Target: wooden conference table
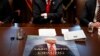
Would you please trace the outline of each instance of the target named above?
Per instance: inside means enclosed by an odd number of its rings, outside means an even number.
[[[4,25],[0,25],[0,56],[23,56],[23,52],[24,50],[25,44],[27,37],[23,37],[25,38],[22,40],[17,40],[16,37],[16,31],[18,30],[17,27],[14,27],[14,24],[2,24]],[[77,40],[77,41],[74,42],[76,43],[80,56],[100,56],[100,38],[97,33],[97,29],[96,31],[95,29],[93,33],[89,33],[87,29],[87,27],[81,27],[84,31],[87,37],[86,40],[82,41]],[[28,24],[22,23],[24,24],[19,24],[19,28],[20,26],[24,31],[26,36],[29,35],[38,35],[38,29],[43,28],[55,28],[57,33],[57,36],[62,36],[61,31],[61,29],[65,29],[67,28],[73,30],[73,29],[76,30],[80,28],[76,26],[78,26],[79,25],[75,25],[71,26],[67,24],[41,24],[43,25],[39,24]],[[15,38],[11,40],[11,37],[13,37]]]

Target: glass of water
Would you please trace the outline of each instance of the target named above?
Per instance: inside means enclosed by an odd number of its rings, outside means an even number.
[[[93,31],[93,27],[91,26],[88,27],[88,32],[92,33]]]

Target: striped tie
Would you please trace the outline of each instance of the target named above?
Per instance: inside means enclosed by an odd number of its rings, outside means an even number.
[[[56,52],[53,46],[53,44],[50,44],[49,55],[50,56],[56,56],[55,52]]]
[[[46,13],[49,13],[50,12],[50,8],[51,2],[52,1],[48,0],[46,6]]]

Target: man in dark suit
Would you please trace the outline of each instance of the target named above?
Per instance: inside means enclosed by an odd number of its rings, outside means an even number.
[[[33,23],[60,23],[61,22],[62,14],[62,0],[50,0],[50,3],[49,1],[48,3],[49,0],[33,0],[33,16],[34,20],[33,18]]]
[[[0,10],[0,24],[2,24],[6,22],[8,22],[8,19],[10,22],[10,16],[12,13],[12,9],[10,5],[8,0],[0,0],[1,1]]]
[[[2,2],[2,6],[0,10],[0,24],[7,23],[13,23],[11,22],[17,23],[28,22],[28,18],[26,17],[28,17],[27,13],[28,15],[27,10],[27,5],[25,1],[26,0],[3,0]]]
[[[75,13],[75,3],[74,2],[76,1],[72,0],[63,0],[63,6],[62,4],[63,8],[63,19],[64,21],[62,22],[74,24],[76,23],[75,16],[76,16]]]
[[[90,27],[95,27],[96,28],[100,27],[100,21],[97,21],[97,16],[96,18],[97,14],[98,8],[100,0],[87,0],[85,6],[84,10],[81,15],[80,18],[80,24],[84,26],[86,26],[86,25]]]
[[[56,39],[54,38],[46,38],[45,41],[47,43],[44,44],[36,45],[31,51],[29,55],[30,56],[75,56],[67,46],[59,44],[56,44]]]
[[[27,4],[25,0],[13,0],[13,4],[12,5],[14,13],[13,15],[14,19],[14,22],[21,23],[29,21],[28,20],[27,16],[28,18],[27,13],[28,15],[27,8]]]
[[[70,6],[72,4],[72,0],[62,0],[63,2],[63,6],[64,14],[64,18],[66,18],[66,14],[67,10]]]

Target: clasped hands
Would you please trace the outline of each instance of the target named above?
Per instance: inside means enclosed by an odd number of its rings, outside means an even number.
[[[0,24],[3,24],[5,22],[0,21]]]
[[[95,28],[99,28],[100,26],[100,22],[94,22],[96,23],[92,23],[91,26]]]
[[[41,16],[45,18],[43,19],[47,19],[47,13],[42,13]]]

